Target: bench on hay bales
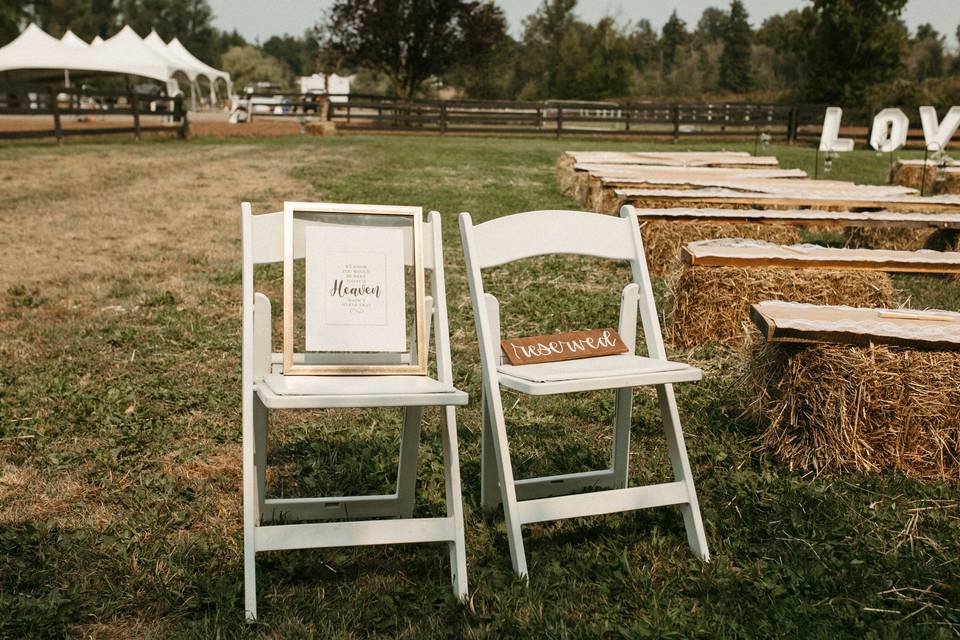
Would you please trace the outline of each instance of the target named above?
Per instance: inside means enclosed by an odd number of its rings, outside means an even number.
[[[743,362],[742,395],[747,412],[762,429],[761,446],[793,468],[818,472],[895,470],[914,477],[959,480],[960,476],[960,322],[960,314],[951,312],[858,308],[765,301],[751,306],[751,318],[758,330]]]
[[[808,209],[780,210],[679,208],[681,209],[637,209],[638,218],[645,223],[642,232],[651,272],[655,276],[667,276],[678,268],[681,247],[693,241],[737,237],[743,237],[771,242],[777,244],[794,244],[800,241],[800,228],[834,228],[858,231],[859,237],[884,237],[884,234],[908,232],[924,239],[920,246],[928,245],[932,248],[945,248],[954,246],[960,225],[960,213],[924,213],[877,211],[872,212],[826,211]]]
[[[932,158],[925,161],[921,159],[899,160],[892,165],[887,180],[892,184],[920,189],[922,194],[960,194],[960,161],[945,158],[941,169],[941,162]]]
[[[681,249],[681,266],[668,281],[665,327],[666,337],[676,346],[688,348],[707,342],[732,342],[742,338],[747,327],[750,304],[757,300],[774,299],[806,303],[866,306],[887,306],[893,303],[894,287],[887,273],[902,272],[960,274],[960,252],[902,251],[830,248],[811,245],[788,246],[750,240],[724,239],[689,243]]]
[[[960,212],[960,196],[945,195],[925,197],[883,190],[899,187],[879,187],[871,185],[855,185],[850,191],[818,190],[806,187],[798,187],[796,192],[744,192],[729,188],[679,189],[614,189],[613,205],[602,213],[614,213],[621,205],[632,204],[639,208],[696,208],[701,207],[743,209],[809,209],[847,211],[936,212]]]

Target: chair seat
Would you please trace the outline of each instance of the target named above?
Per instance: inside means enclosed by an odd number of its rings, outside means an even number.
[[[627,354],[555,362],[521,365],[502,364],[498,368],[500,384],[504,386],[529,395],[547,395],[551,394],[694,381],[702,379],[702,371],[687,364]]]
[[[256,386],[257,393],[267,407],[276,409],[293,408],[319,408],[348,407],[466,405],[468,396],[465,392],[427,376],[286,376],[281,373],[272,373],[265,376]]]

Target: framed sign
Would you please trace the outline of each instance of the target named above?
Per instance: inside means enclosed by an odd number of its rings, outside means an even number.
[[[418,207],[289,202],[284,203],[283,246],[283,370],[285,375],[425,375],[427,371],[427,348],[424,311],[424,276],[421,241],[422,209]]]

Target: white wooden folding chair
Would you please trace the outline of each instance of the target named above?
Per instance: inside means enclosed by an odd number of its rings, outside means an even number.
[[[487,511],[503,505],[513,567],[521,577],[528,574],[520,526],[530,523],[669,505],[681,506],[689,545],[697,556],[708,562],[708,548],[673,391],[674,383],[700,380],[703,372],[691,366],[667,360],[634,207],[624,206],[619,218],[592,213],[569,211],[534,211],[507,216],[474,226],[468,212],[459,217],[482,365],[482,438],[481,503]],[[621,293],[619,332],[630,351],[625,354],[550,363],[510,366],[501,355],[499,301],[483,289],[482,270],[525,258],[550,254],[576,254],[631,262],[633,281],[625,286]],[[501,395],[501,386],[534,396],[609,389],[615,390],[614,434],[611,467],[603,470],[515,480],[511,463]],[[633,387],[656,386],[673,473],[674,482],[628,488],[628,462]],[[635,356],[637,310],[638,306],[649,357]],[[578,493],[587,488],[602,488],[606,491]]]
[[[272,352],[270,299],[254,289],[254,265],[283,261],[282,212],[253,215],[249,203],[242,203],[243,300],[242,311],[242,382],[244,555],[246,617],[251,621],[257,618],[255,553],[276,550],[422,542],[448,542],[451,561],[451,574],[454,593],[462,601],[468,593],[455,406],[467,404],[467,394],[453,387],[439,214],[432,211],[422,226],[423,265],[429,270],[430,295],[425,298],[426,336],[432,323],[437,377],[393,375],[365,376],[283,376],[281,353]],[[264,472],[267,460],[268,410],[272,409],[329,409],[342,407],[402,407],[404,411],[396,492],[388,495],[311,498],[267,498]],[[440,406],[447,517],[412,518],[421,420],[427,406]],[[321,521],[360,517],[363,521],[268,524],[275,521]]]

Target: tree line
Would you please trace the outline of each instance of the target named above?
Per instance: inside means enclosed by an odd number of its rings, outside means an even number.
[[[82,38],[107,37],[127,23],[144,36],[153,27],[165,38],[176,36],[198,57],[233,74],[238,86],[263,80],[291,88],[295,77],[321,71],[355,75],[354,91],[409,96],[457,96],[486,99],[728,99],[823,102],[864,106],[933,104],[942,106],[960,103],[960,24],[943,33],[930,24],[920,25],[912,34],[901,18],[907,0],[808,0],[802,8],[771,16],[754,27],[741,0],[705,9],[696,24],[688,24],[674,12],[658,31],[647,19],[626,23],[607,16],[591,24],[577,16],[577,0],[545,0],[524,21],[518,38],[511,35],[502,9],[493,0],[337,0],[324,12],[318,7],[318,21],[299,35],[274,36],[264,42],[249,42],[238,33],[216,30],[207,0],[0,0],[0,41],[9,41],[31,20],[56,37],[69,28]]]

